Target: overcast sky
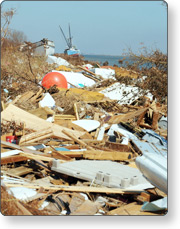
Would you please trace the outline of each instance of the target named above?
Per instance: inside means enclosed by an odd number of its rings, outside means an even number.
[[[55,45],[55,51],[59,53],[63,52],[66,47],[66,43],[59,29],[60,24],[66,35],[68,35],[68,25],[70,22],[73,39],[73,44],[85,54],[121,55],[124,51],[124,49],[131,48],[136,52],[140,47],[141,42],[149,48],[158,49],[165,53],[167,52],[167,11],[166,6],[162,4],[162,1],[4,1],[2,4],[2,10],[4,11],[11,8],[16,8],[17,12],[13,18],[11,23],[10,28],[24,32],[28,39],[28,41],[35,42],[40,40],[43,38],[47,38],[54,41]]]

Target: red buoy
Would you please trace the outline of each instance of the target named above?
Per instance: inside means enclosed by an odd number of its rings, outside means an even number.
[[[60,88],[65,88],[67,89],[68,87],[66,78],[61,73],[57,72],[49,72],[51,73],[47,73],[44,77],[42,81],[42,86],[46,88],[47,89],[48,89],[53,86],[55,85]]]

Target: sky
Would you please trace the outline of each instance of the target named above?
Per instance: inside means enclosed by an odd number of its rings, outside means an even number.
[[[59,27],[60,24],[66,36],[68,36],[68,25],[70,22],[72,37],[73,35],[73,44],[84,54],[121,55],[129,48],[131,48],[133,52],[138,52],[139,48],[142,46],[141,43],[149,49],[158,49],[164,53],[167,53],[167,7],[161,3],[163,1],[4,1],[1,6],[2,11],[6,11],[7,9],[16,8],[17,12],[12,19],[10,26],[11,29],[21,31],[27,36],[27,40],[31,42],[41,41],[44,37],[55,42],[55,53],[62,53],[67,46]]]

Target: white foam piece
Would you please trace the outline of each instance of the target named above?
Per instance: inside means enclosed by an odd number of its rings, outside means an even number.
[[[89,132],[94,130],[98,128],[100,126],[100,122],[95,120],[81,119],[83,120],[79,120],[73,121],[71,122],[81,127],[87,131]]]
[[[41,107],[46,107],[46,106],[50,108],[54,107],[55,105],[55,101],[52,96],[48,93],[45,93],[45,95],[43,99],[39,102]]]
[[[20,200],[26,200],[26,199],[31,197],[37,194],[36,190],[34,189],[32,189],[24,187],[11,187],[13,188],[9,188],[8,192],[9,194],[13,194],[14,197]]]
[[[1,158],[8,157],[8,156],[19,155],[17,154],[21,153],[23,152],[21,150],[12,150],[5,152],[1,153]]]
[[[54,70],[51,72],[58,72],[65,76],[65,77],[67,81],[68,82],[76,86],[77,87],[81,88],[82,87],[78,84],[81,84],[88,87],[89,86],[91,86],[95,84],[95,81],[87,77],[86,77],[81,73],[70,72],[62,71],[58,71]],[[72,87],[70,86],[72,85],[68,84],[68,88]]]

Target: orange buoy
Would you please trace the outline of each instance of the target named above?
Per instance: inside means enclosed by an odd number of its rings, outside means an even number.
[[[67,81],[65,77],[61,73],[57,72],[49,72],[51,73],[47,73],[44,77],[42,81],[42,86],[46,88],[47,89],[48,89],[53,86],[55,85],[60,88],[68,88]]]

